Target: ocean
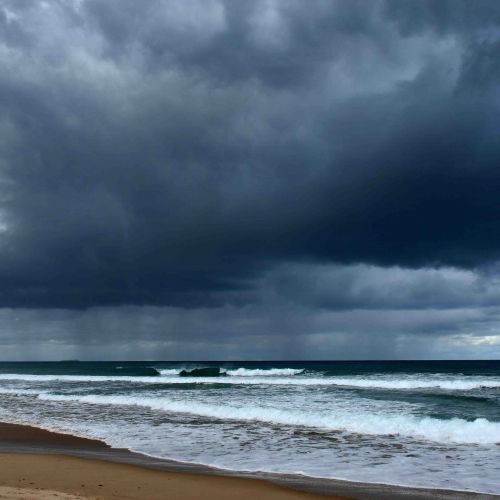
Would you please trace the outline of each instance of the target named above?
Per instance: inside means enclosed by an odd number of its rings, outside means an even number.
[[[337,362],[75,362],[47,363],[0,363],[0,421],[26,424],[85,437],[98,438],[115,447],[125,448],[151,456],[239,471],[263,471],[376,483],[473,491],[500,494],[500,361],[431,361]]]

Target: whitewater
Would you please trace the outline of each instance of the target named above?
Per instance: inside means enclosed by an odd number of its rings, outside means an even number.
[[[0,420],[34,425],[54,430],[101,439],[113,446],[125,448],[156,457],[243,471],[260,471],[393,484],[475,491],[500,494],[500,362],[307,362],[201,363],[145,362],[75,363],[0,363]]]

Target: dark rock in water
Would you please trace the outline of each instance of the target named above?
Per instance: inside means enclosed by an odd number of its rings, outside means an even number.
[[[179,376],[184,377],[213,377],[226,376],[227,374],[223,372],[217,367],[211,367],[207,368],[197,368],[190,370],[182,370],[179,374]]]

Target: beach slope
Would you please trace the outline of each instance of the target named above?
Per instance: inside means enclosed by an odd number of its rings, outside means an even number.
[[[49,499],[64,498],[137,499],[159,500],[167,498],[173,500],[207,499],[230,500],[252,500],[257,498],[263,500],[312,500],[326,497],[320,495],[290,490],[262,480],[199,474],[150,470],[139,466],[57,455],[2,453],[0,457],[0,498],[32,498]]]

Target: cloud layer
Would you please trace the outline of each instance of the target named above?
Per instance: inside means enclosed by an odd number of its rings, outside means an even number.
[[[500,143],[498,139],[500,66],[500,5],[495,1],[339,1],[107,0],[0,0],[0,305],[7,308],[81,311],[110,307],[112,312],[142,307],[194,315],[203,311],[250,307],[255,318],[274,318],[276,302],[307,309],[311,316],[327,311],[383,311],[466,310],[485,311],[497,304],[496,263],[500,257]],[[223,328],[227,335],[244,335],[235,313],[231,325]],[[272,329],[259,323],[253,330],[269,336]],[[456,318],[452,330],[461,332],[464,319]],[[323,327],[328,331],[345,331],[337,323]],[[288,325],[274,327],[284,335]]]

